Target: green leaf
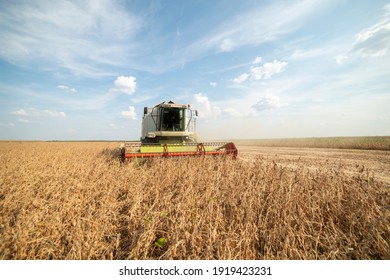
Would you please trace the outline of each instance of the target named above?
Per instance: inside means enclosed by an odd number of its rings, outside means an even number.
[[[154,244],[156,244],[154,245],[160,248],[164,247],[166,244],[166,239],[164,237],[160,237]]]

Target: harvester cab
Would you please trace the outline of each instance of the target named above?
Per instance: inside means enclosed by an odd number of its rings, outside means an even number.
[[[145,107],[142,123],[141,143],[146,144],[152,143],[167,144],[194,143],[196,142],[195,136],[195,132],[197,111],[190,108],[190,105],[181,105],[170,101],[161,103],[151,108]]]
[[[145,107],[142,122],[142,128],[140,142],[134,143],[122,144],[120,148],[122,163],[125,159],[138,158],[163,157],[194,156],[209,155],[230,155],[235,159],[238,153],[237,149],[233,142],[208,142],[206,143],[198,142],[196,134],[196,119],[198,115],[197,110],[191,109],[190,105],[177,104],[171,101],[161,103],[153,107]]]

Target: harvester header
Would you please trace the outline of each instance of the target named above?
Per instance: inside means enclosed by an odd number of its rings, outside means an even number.
[[[144,112],[142,122],[142,128],[140,142],[134,143],[122,144],[120,148],[121,152],[121,160],[136,158],[167,157],[188,156],[213,155],[230,155],[235,159],[238,153],[237,149],[233,142],[208,142],[206,143],[198,142],[196,134],[196,119],[199,111],[191,109],[189,104],[183,105],[170,101],[158,104],[153,107],[144,107]]]

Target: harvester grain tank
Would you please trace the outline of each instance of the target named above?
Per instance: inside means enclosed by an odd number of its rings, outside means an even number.
[[[196,156],[205,155],[230,155],[235,159],[238,153],[236,146],[231,142],[198,142],[196,134],[196,119],[198,115],[197,110],[193,110],[190,105],[184,104],[177,104],[174,102],[171,101],[167,102],[163,102],[150,108],[146,107],[144,109],[142,123],[142,131],[139,143],[129,143],[121,145],[121,159],[141,158],[160,157]]]

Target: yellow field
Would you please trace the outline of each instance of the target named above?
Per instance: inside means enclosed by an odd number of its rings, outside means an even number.
[[[353,171],[342,162],[321,164],[321,168],[312,168],[310,161],[293,160],[259,152],[246,152],[252,157],[240,157],[234,161],[228,158],[196,158],[164,159],[120,165],[118,160],[111,156],[120,143],[0,142],[0,259],[228,259],[390,259],[390,196],[388,182],[378,179],[362,165],[357,165]]]
[[[369,137],[329,137],[297,138],[275,139],[244,140],[240,140],[235,142],[245,145],[253,146],[272,147],[290,147],[313,148],[321,148],[352,149],[382,150],[390,151],[390,136],[371,136]]]

